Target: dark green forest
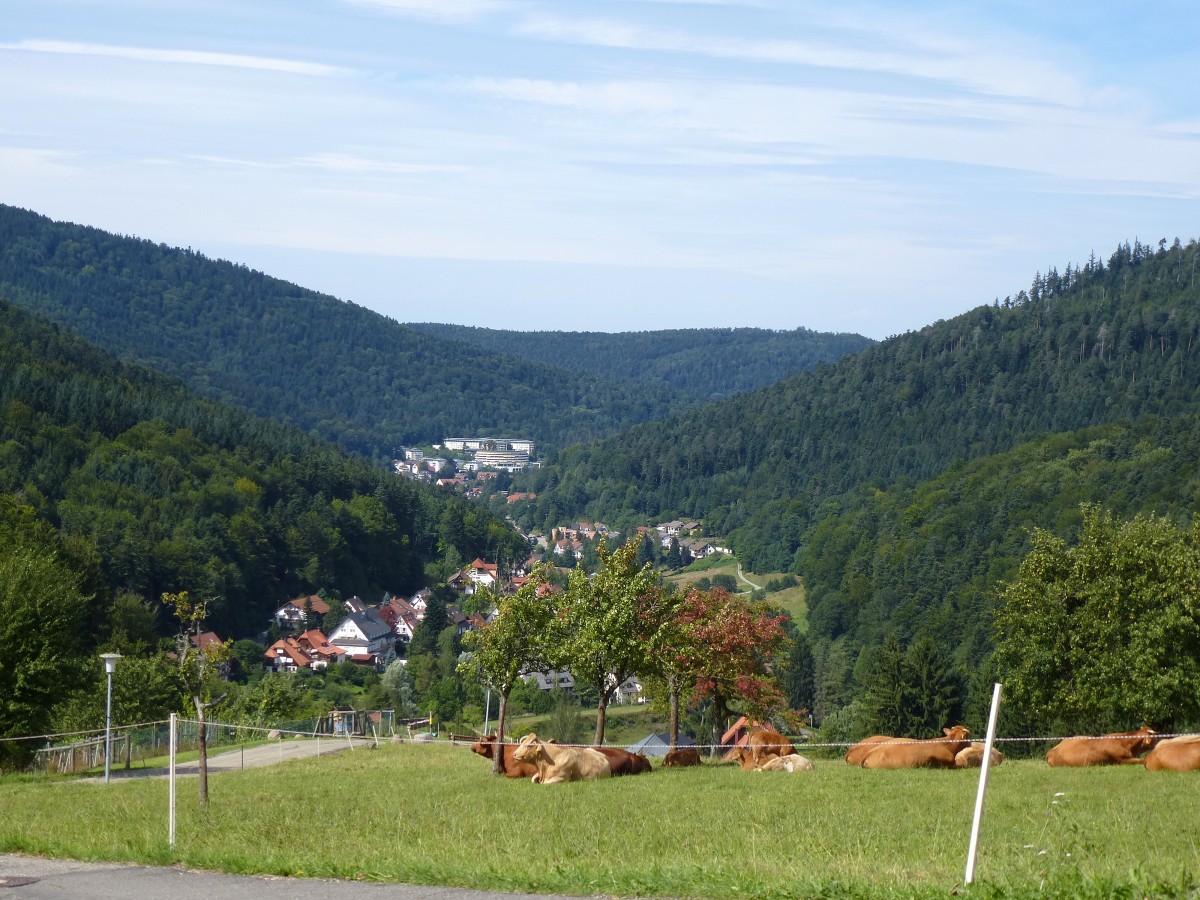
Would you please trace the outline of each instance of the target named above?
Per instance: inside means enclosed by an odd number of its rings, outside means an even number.
[[[1001,452],[1040,436],[1153,414],[1166,417],[1197,410],[1198,365],[1195,350],[1200,313],[1193,271],[1197,245],[1120,247],[1105,265],[1093,259],[1083,266],[1037,276],[1030,290],[888,340],[816,370],[667,421],[641,425],[612,438],[567,448],[541,471],[517,480],[513,489],[537,491],[539,499],[523,514],[525,525],[583,517],[625,526],[676,517],[702,519],[709,533],[728,536],[745,565],[756,572],[794,569],[805,535],[825,501],[863,484],[884,488],[904,478],[914,483],[933,477],[954,464]]]
[[[779,381],[797,372],[810,370],[820,362],[831,362],[869,346],[873,341],[859,335],[815,332],[804,328],[786,331],[751,328],[705,328],[613,333],[545,331],[524,332],[432,323],[408,323],[409,328],[448,340],[456,340],[497,353],[505,353],[603,378],[634,382],[703,400],[720,400]]]
[[[308,290],[236,264],[209,259],[198,253],[50,219],[25,210],[0,204],[0,297],[62,324],[116,356],[178,377],[202,395],[280,421],[379,461],[391,460],[403,445],[436,443],[448,436],[486,434],[529,438],[551,448],[598,437],[698,404],[695,397],[664,382],[642,383],[567,369],[418,332],[360,306]],[[689,384],[697,379],[683,372],[678,380]],[[689,357],[690,365],[704,366],[703,358]]]
[[[680,400],[643,387],[594,378],[420,334],[365,308],[304,289],[253,270],[196,253],[49,219],[14,207],[0,206],[0,297],[66,326],[114,355],[178,377],[202,395],[287,423],[376,460],[391,460],[402,445],[438,442],[448,435],[494,434],[529,437],[543,444],[560,445],[597,436],[666,414]]]
[[[426,567],[443,559],[523,552],[524,540],[489,512],[429,487],[416,485],[294,429],[197,397],[175,379],[121,361],[18,308],[0,301],[0,493],[53,531],[86,566],[86,577],[102,609],[119,594],[128,593],[154,604],[163,591],[185,591],[220,598],[210,609],[209,625],[223,635],[258,634],[277,605],[319,589],[376,600],[386,591],[412,592],[426,583]]]
[[[946,715],[977,707],[989,692],[999,586],[1016,575],[1036,527],[1071,540],[1081,526],[1081,503],[1096,502],[1122,519],[1146,513],[1168,517],[1186,528],[1200,507],[1200,419],[1195,352],[1200,322],[1200,290],[1194,282],[1198,245],[1121,246],[1108,261],[1038,276],[1029,290],[882,343],[837,363],[670,422],[638,427],[620,438],[567,449],[551,466],[518,480],[514,488],[539,492],[524,514],[532,523],[576,517],[624,526],[679,517],[703,520],[707,534],[728,534],[741,563],[758,572],[790,571],[804,577],[816,677],[812,701],[818,720],[833,715],[831,737],[860,735],[866,722],[861,701],[871,696],[885,641],[894,655],[906,646],[930,670],[959,672]]]

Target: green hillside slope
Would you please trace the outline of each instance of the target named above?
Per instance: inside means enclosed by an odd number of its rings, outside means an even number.
[[[810,370],[820,362],[831,362],[874,343],[861,335],[821,333],[799,328],[788,332],[753,328],[705,328],[613,333],[545,331],[523,332],[443,324],[409,323],[409,328],[449,340],[456,340],[497,353],[506,353],[603,378],[635,382],[705,400],[719,400],[778,381],[797,372]]]
[[[510,555],[526,545],[519,536],[484,510],[410,482],[304,434],[235,409],[196,398],[176,380],[117,360],[57,327],[37,320],[25,311],[0,301],[0,500],[25,506],[56,530],[80,558],[92,558],[102,605],[124,591],[155,602],[162,592],[186,590],[220,599],[212,605],[209,625],[223,634],[246,635],[262,631],[271,611],[286,600],[321,589],[376,599],[385,591],[410,592],[424,584],[424,566],[439,557],[439,542],[469,559],[500,544]]]
[[[637,427],[610,439],[568,449],[551,465],[516,487],[539,492],[526,517],[532,523],[576,516],[626,524],[676,516],[703,519],[711,533],[728,534],[747,568],[769,572],[794,567],[804,534],[824,501],[862,484],[887,486],[901,479],[918,481],[937,475],[954,463],[1002,452],[1037,436],[1150,415],[1170,416],[1197,411],[1199,290],[1192,275],[1197,245],[1170,247],[1121,246],[1109,261],[1037,277],[1030,292],[888,340],[835,363],[691,414]]]
[[[50,219],[0,204],[0,297],[61,323],[115,355],[176,376],[202,394],[296,426],[358,453],[386,461],[404,444],[436,442],[449,435],[487,434],[524,437],[555,446],[600,436],[693,403],[662,389],[601,379],[421,334],[371,311],[232,264],[208,259],[199,254]]]
[[[1137,423],[1116,423],[1037,439],[1012,450],[959,465],[934,478],[915,485],[902,482],[883,490],[865,485],[826,501],[802,539],[796,562],[808,590],[810,636],[832,640],[844,637],[854,647],[878,645],[890,633],[908,640],[928,634],[965,663],[978,663],[991,647],[997,583],[1014,575],[1029,546],[1030,530],[1039,527],[1069,538],[1080,524],[1080,503],[1099,503],[1125,519],[1142,512],[1170,516],[1186,523],[1200,508],[1200,416],[1186,415],[1169,418],[1148,417]]]

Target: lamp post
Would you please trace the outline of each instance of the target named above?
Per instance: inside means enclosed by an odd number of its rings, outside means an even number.
[[[110,782],[111,732],[112,695],[112,677],[116,667],[117,660],[121,658],[121,654],[113,653],[104,653],[99,656],[104,662],[107,679],[107,694],[105,740],[105,784]]]

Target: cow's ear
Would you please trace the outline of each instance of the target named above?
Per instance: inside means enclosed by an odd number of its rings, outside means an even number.
[[[943,729],[945,737],[946,736],[950,736],[951,734],[951,729],[947,727]]]

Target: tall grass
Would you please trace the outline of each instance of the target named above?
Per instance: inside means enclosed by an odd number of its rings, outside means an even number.
[[[0,780],[0,849],[92,859],[174,862],[231,872],[366,879],[553,893],[694,897],[948,896],[962,881],[977,771],[868,771],[825,760],[810,774],[747,773],[730,766],[656,770],[643,776],[547,787],[489,776],[488,763],[461,747],[402,745],[214,776],[209,809],[197,808],[194,781],[181,781],[177,846],[167,848],[167,785],[161,780],[101,784],[72,781]],[[1007,763],[993,772],[973,895],[1106,896],[1117,894],[1199,896],[1200,860],[1200,777],[1146,772],[1139,767],[1063,771],[1032,761]]]

